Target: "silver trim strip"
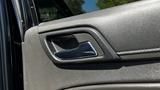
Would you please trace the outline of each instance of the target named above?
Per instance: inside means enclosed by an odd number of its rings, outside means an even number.
[[[127,51],[117,52],[118,55],[125,55],[136,54],[149,53],[156,52],[160,52],[160,48],[155,48],[151,49],[147,49],[139,50]]]

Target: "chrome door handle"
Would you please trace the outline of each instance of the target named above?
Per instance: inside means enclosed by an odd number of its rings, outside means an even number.
[[[78,47],[71,49],[67,49],[63,51],[57,52],[55,52],[55,56],[63,60],[71,59],[75,60],[73,59],[79,59],[91,57],[97,56],[97,53],[95,49],[90,42],[86,41],[88,42],[84,42],[80,43]]]

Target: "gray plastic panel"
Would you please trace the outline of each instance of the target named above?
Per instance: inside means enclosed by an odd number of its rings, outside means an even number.
[[[95,29],[103,35],[110,44],[117,52],[137,50],[155,48],[159,48],[160,44],[159,40],[160,36],[160,0],[145,0],[142,1],[113,8],[109,9],[81,15],[59,20],[43,23],[36,27],[34,27],[28,30],[25,35],[24,43],[22,43],[23,47],[23,57],[24,77],[24,81],[25,90],[57,90],[65,88],[70,87],[85,85],[89,85],[107,83],[113,83],[144,82],[160,82],[160,61],[158,60],[142,61],[120,62],[105,63],[93,64],[65,65],[59,66],[54,64],[45,52],[40,42],[39,33],[49,32],[53,31],[62,30],[67,28],[78,27],[91,27]]]

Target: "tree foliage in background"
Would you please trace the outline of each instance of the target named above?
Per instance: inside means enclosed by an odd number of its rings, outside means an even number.
[[[82,14],[83,13],[82,6],[84,4],[85,0],[64,0],[67,4],[68,6],[74,14]]]
[[[97,7],[98,5],[99,9],[103,9],[111,7],[116,6],[123,4],[132,2],[137,1],[139,0],[97,0]]]
[[[67,9],[67,10],[72,12],[73,15],[84,14],[82,13],[87,13],[87,11],[84,11],[86,10],[82,7],[85,3],[86,5],[86,2],[87,0],[63,0],[61,2],[61,4],[59,0],[38,0],[37,2],[38,6],[38,10],[40,15],[39,15],[41,20],[44,21],[52,20],[66,17],[65,13],[66,15],[67,13],[65,12],[64,14],[65,9]],[[97,7],[99,9],[104,9],[120,5],[136,1],[140,1],[138,0],[96,0],[96,2],[94,2],[96,8]],[[64,7],[60,5],[64,5],[62,3],[66,4],[67,7],[66,8],[62,8]],[[98,10],[96,9],[94,10],[92,11],[94,11]],[[92,8],[94,7],[90,7],[88,8]],[[88,0],[89,2],[90,1],[92,0]],[[57,2],[59,1],[59,3]]]

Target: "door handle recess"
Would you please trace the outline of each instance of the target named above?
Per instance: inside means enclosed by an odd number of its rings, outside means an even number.
[[[55,56],[63,60],[72,59],[80,59],[84,58],[93,57],[97,56],[97,52],[91,43],[87,41],[88,42],[81,42],[78,47],[71,49],[66,49],[62,51],[56,52],[55,51]]]
[[[60,30],[48,32],[44,32],[40,33],[40,37],[41,43],[44,49],[44,50],[48,56],[54,63],[59,64],[68,64],[87,63],[95,63],[97,62],[112,61],[121,59],[119,57],[106,40],[98,31],[92,28],[84,27],[80,27],[78,28],[72,28]]]

